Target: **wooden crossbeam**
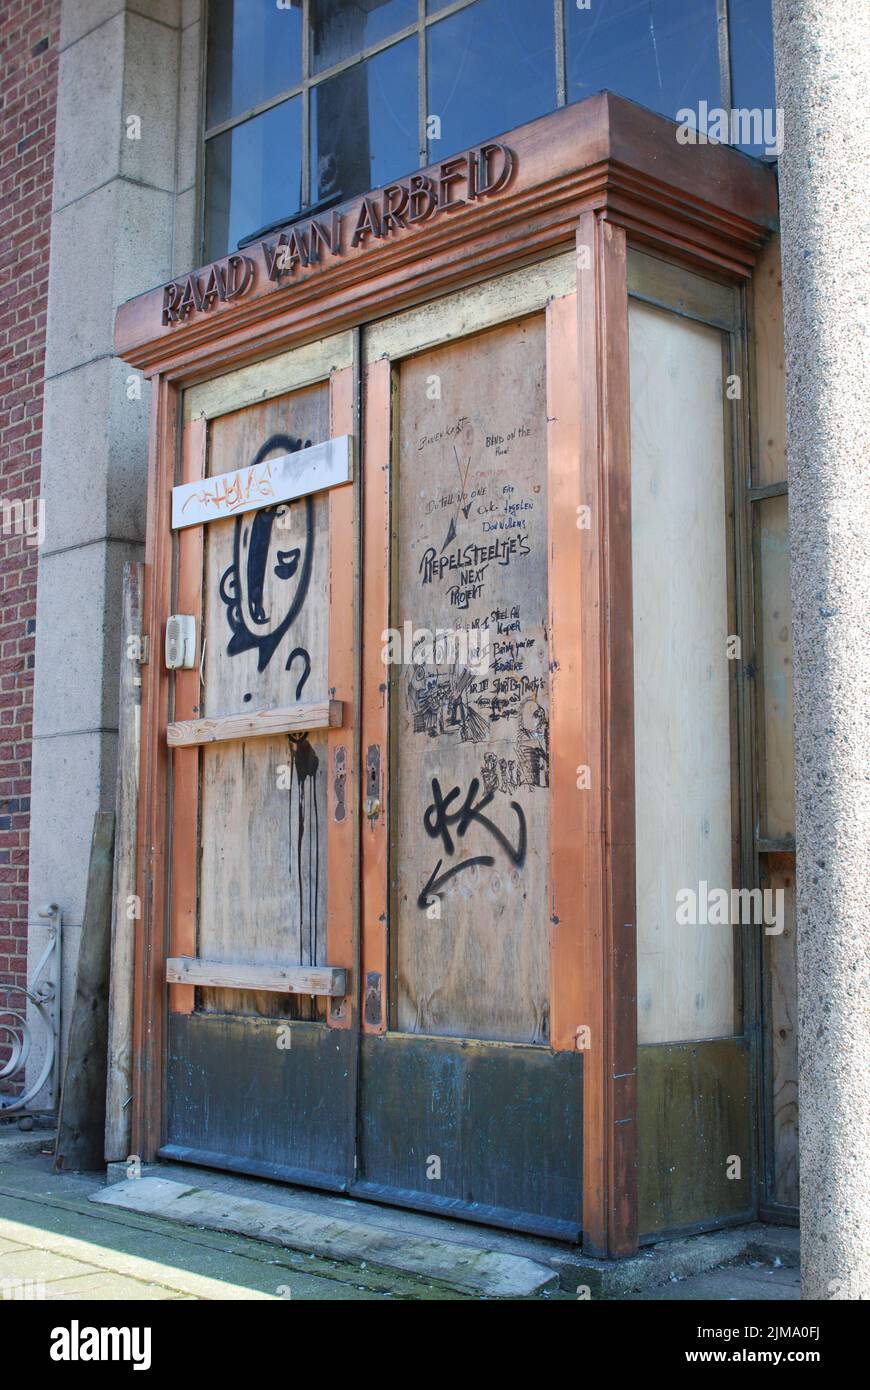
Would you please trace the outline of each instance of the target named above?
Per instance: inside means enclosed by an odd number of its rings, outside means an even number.
[[[235,964],[184,957],[169,957],[166,962],[166,979],[168,983],[227,989],[252,990],[286,994],[343,997],[347,992],[347,971],[342,968],[324,967]]]
[[[343,701],[329,700],[317,703],[299,704],[287,707],[232,714],[221,717],[207,718],[169,723],[167,727],[167,742],[170,747],[182,747],[254,737],[341,727],[343,718]]]

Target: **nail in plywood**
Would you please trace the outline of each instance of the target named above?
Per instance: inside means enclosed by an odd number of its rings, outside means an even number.
[[[347,972],[344,968],[316,967],[288,967],[219,962],[185,957],[171,957],[166,960],[166,978],[167,982],[212,987],[227,990],[252,990],[283,994],[341,996],[347,993]]]
[[[167,727],[167,743],[173,747],[184,747],[285,733],[297,733],[342,726],[342,701],[330,700],[324,702],[296,705],[281,709],[269,709],[218,717],[170,723]]]
[[[681,924],[677,919],[679,890],[731,889],[731,775],[721,337],[718,331],[634,302],[630,308],[633,586],[634,601],[639,1043],[662,1042],[727,1035],[734,1031],[733,934],[730,925]]]
[[[408,359],[399,368],[398,589],[397,627],[407,647],[395,672],[397,772],[393,769],[397,845],[398,1027],[408,1032],[542,1043],[549,1037],[548,879],[549,715],[547,540],[547,465],[544,315],[538,315]],[[420,633],[454,632],[454,648],[427,650]],[[489,655],[474,664],[475,642],[483,652]]]

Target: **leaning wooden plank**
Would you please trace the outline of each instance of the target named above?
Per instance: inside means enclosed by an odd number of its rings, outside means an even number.
[[[142,565],[129,561],[124,568],[117,783],[112,934],[108,1032],[108,1068],[106,1105],[105,1156],[107,1162],[124,1160],[130,1153],[130,1102],[132,1095],[133,960],[135,923],[139,913],[136,898],[136,834],[137,824],[142,651],[141,622]]]
[[[341,997],[347,994],[347,972],[344,968],[322,967],[233,964],[185,957],[169,957],[166,962],[166,981],[171,984],[183,984],[217,988],[258,990],[277,993]]]
[[[98,812],[95,817],[76,976],[76,986],[63,1080],[54,1164],[55,1170],[97,1171],[102,1167],[104,1150],[108,1022],[108,990],[111,930],[112,926],[114,812]]]
[[[167,727],[167,742],[172,747],[181,747],[254,737],[341,727],[343,715],[343,701],[330,700],[318,703],[302,704],[282,708],[170,723]]]
[[[243,468],[176,486],[172,493],[172,528],[177,529],[232,516],[304,497],[352,481],[352,439],[348,434],[289,453],[272,455]]]

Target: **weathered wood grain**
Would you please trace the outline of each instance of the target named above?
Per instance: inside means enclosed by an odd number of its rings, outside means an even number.
[[[141,606],[143,575],[141,565],[130,561],[124,567],[122,607],[118,729],[118,769],[116,791],[111,952],[109,1000],[105,1148],[106,1162],[123,1160],[131,1153],[130,1112],[132,1084],[134,943],[136,921],[142,916],[136,893],[136,833],[138,801],[141,683]]]
[[[337,699],[323,702],[291,706],[281,709],[269,709],[234,715],[170,723],[167,727],[167,743],[177,748],[285,733],[294,733],[341,727],[343,714],[342,702]]]
[[[84,912],[76,973],[76,983],[60,1103],[54,1165],[56,1171],[93,1171],[102,1168],[105,1144],[109,974],[111,948],[114,812],[99,812],[95,815]]]
[[[251,990],[285,994],[343,996],[347,990],[347,972],[344,968],[316,967],[287,967],[221,962],[185,957],[169,957],[166,962],[166,978],[169,983],[203,986],[231,990]]]
[[[279,966],[323,964],[326,960],[327,804],[327,718],[318,730],[300,729],[205,744],[201,750],[199,922],[197,953],[202,958]],[[259,710],[284,710],[300,703],[328,707],[331,696],[329,674],[329,497],[329,493],[279,506],[267,520],[261,512],[209,524],[205,529],[203,596],[205,652],[200,718],[216,721],[245,714],[247,705]],[[326,382],[214,418],[209,423],[208,474],[223,472],[271,446],[286,452],[286,439],[317,442],[330,436],[329,386]],[[320,1016],[323,1003],[273,994],[203,988],[200,994],[203,1009],[302,1017]]]
[[[547,479],[544,315],[539,314],[403,361],[399,368],[398,595],[396,622],[399,632],[450,630],[489,636],[490,663],[476,670],[459,656],[432,660],[405,650],[395,675],[397,769],[393,770],[396,823],[398,970],[398,1027],[409,1032],[543,1043],[549,1039],[548,880],[549,716],[547,545]]]

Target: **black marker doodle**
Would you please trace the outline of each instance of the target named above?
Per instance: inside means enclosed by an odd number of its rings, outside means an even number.
[[[226,650],[229,657],[254,648],[258,654],[257,671],[262,672],[305,603],[312,571],[314,530],[314,503],[309,495],[301,504],[305,510],[305,537],[301,546],[281,548],[282,527],[274,524],[292,504],[284,503],[257,511],[252,517],[238,515],[235,523],[233,561],[221,577],[218,593],[226,606],[231,636]],[[310,446],[311,441],[278,434],[267,440],[258,451],[251,466],[261,463],[271,452],[291,453]],[[268,612],[265,603],[266,580],[270,567],[277,577],[288,582],[286,597],[275,612]],[[297,689],[297,700],[310,670],[310,656],[301,646],[291,653],[286,670],[295,658],[302,656],[305,670]]]
[[[520,712],[520,726],[516,744],[520,783],[531,788],[549,786],[550,744],[549,731],[549,721],[546,709],[534,700],[525,701]]]
[[[409,676],[406,694],[414,731],[427,733],[431,737],[458,732],[462,742],[482,742],[487,736],[487,722],[471,705],[470,696],[475,677],[471,671],[454,663],[445,675],[422,664],[414,665]]]
[[[456,524],[460,508],[467,520],[469,515],[471,504],[466,502],[467,494],[466,490],[468,477],[472,461],[470,451],[466,459],[464,473],[458,452],[454,443],[453,451],[459,477],[459,489],[457,505],[449,524],[447,535],[441,549],[442,553],[455,538],[457,533]],[[473,428],[468,424],[463,431],[463,441],[469,449],[473,441]]]
[[[550,764],[549,721],[546,709],[534,699],[526,699],[519,712],[519,728],[515,745],[516,758],[498,757],[491,750],[485,754],[481,768],[481,779],[487,792],[499,791],[506,793],[523,788],[549,788]]]

